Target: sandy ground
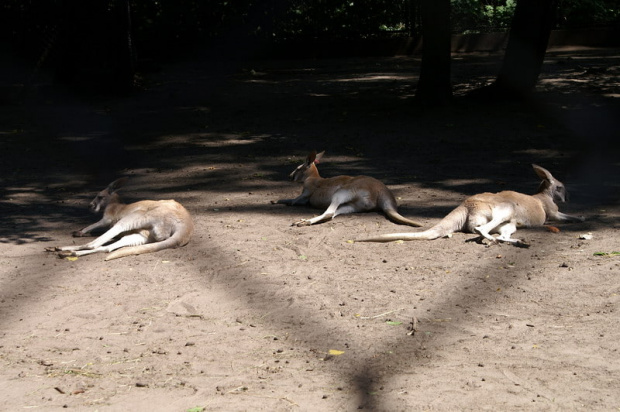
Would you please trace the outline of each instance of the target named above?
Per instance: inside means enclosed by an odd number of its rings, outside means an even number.
[[[526,104],[482,104],[461,99],[464,92],[492,80],[501,56],[475,54],[454,56],[455,106],[444,110],[422,109],[412,103],[420,60],[411,57],[214,63],[206,57],[165,67],[144,78],[144,91],[123,99],[89,98],[51,87],[44,73],[37,73],[21,101],[0,107],[2,164],[0,168],[0,410],[167,411],[205,411],[620,410],[620,277],[619,207],[620,53],[616,50],[558,50],[548,53],[538,98]],[[474,236],[460,233],[440,240],[381,244],[355,243],[350,240],[370,235],[418,229],[396,225],[377,213],[346,215],[314,227],[293,227],[292,222],[321,213],[314,209],[269,204],[271,200],[296,197],[302,189],[286,177],[312,149],[328,151],[319,167],[323,176],[366,174],[383,180],[396,194],[402,214],[432,226],[467,196],[484,191],[514,190],[534,194],[539,181],[529,164],[541,164],[567,185],[572,198],[560,210],[585,217],[585,223],[553,223],[559,232],[543,227],[518,230],[516,236],[530,243],[530,248],[465,242]],[[86,208],[92,197],[118,176],[131,177],[123,193],[127,201],[175,198],[192,213],[197,228],[191,242],[183,248],[105,262],[100,254],[67,261],[43,250],[47,247],[74,244],[70,233],[97,220]]]

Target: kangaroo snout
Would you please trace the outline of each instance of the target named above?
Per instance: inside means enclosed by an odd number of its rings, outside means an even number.
[[[89,209],[93,212],[95,213],[99,212],[100,209],[99,204],[92,201],[89,205]]]
[[[108,199],[105,197],[101,197],[103,196],[99,195],[89,204],[89,208],[92,212],[97,213],[100,211],[105,209],[109,203]],[[117,196],[113,194],[111,195],[107,195],[111,198],[113,196]],[[115,201],[119,201],[116,199],[115,197]]]

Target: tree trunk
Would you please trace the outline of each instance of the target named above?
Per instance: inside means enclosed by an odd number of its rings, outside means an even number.
[[[550,34],[554,24],[558,0],[518,0],[511,26],[507,47],[502,67],[495,83],[496,92],[500,95],[506,97],[526,97],[532,93],[538,80],[545,55]]]
[[[136,60],[135,51],[135,47],[132,36],[130,0],[117,0],[112,18],[111,31],[111,52],[109,58],[111,61],[111,79],[112,87],[118,92],[122,93],[131,91],[134,85],[135,69]]]
[[[436,106],[444,106],[449,104],[452,98],[451,75],[451,41],[450,18],[450,0],[420,0],[420,9],[423,47],[420,74],[416,97],[422,104]]]

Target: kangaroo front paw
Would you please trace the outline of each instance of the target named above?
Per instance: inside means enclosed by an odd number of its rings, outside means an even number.
[[[514,242],[514,246],[521,248],[529,248],[530,246],[531,245],[521,240],[516,240],[518,241]]]
[[[65,251],[59,250],[58,253],[59,258],[73,257],[77,255],[74,252],[70,251]]]
[[[465,242],[475,242],[478,244],[484,245],[487,240],[485,237],[481,236],[477,236],[477,237],[466,239]]]
[[[59,252],[61,249],[58,247],[46,247],[45,250],[47,252]]]
[[[502,239],[498,239],[491,235],[486,231],[482,230],[482,228],[481,227],[477,227],[473,230],[477,233],[485,240],[489,242],[491,245],[496,244]]]
[[[72,236],[75,237],[83,237],[87,235],[84,232],[80,231],[74,231],[73,233],[72,231]]]
[[[486,245],[484,246],[488,248],[494,246],[498,245],[501,243],[496,239],[490,240],[484,237],[481,237],[481,244]]]

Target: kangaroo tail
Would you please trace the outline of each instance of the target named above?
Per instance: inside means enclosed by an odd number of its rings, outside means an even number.
[[[422,226],[422,224],[404,217],[398,213],[397,208],[397,203],[395,198],[393,194],[385,186],[383,191],[379,193],[377,201],[377,205],[380,210],[384,212],[388,219],[396,223],[400,224],[404,224],[412,226],[418,227]]]
[[[467,208],[462,205],[452,211],[437,224],[429,229],[421,232],[405,233],[395,233],[382,235],[377,237],[357,240],[355,242],[387,242],[401,240],[405,241],[422,239],[420,240],[431,240],[447,236],[457,231],[462,230],[466,221],[468,214]]]
[[[188,243],[191,232],[187,233],[187,230],[184,229],[174,232],[172,236],[162,241],[135,246],[125,247],[116,250],[110,253],[106,256],[105,261],[111,260],[132,255],[138,255],[148,253],[156,252],[161,250],[183,246]]]
[[[418,227],[422,226],[422,224],[404,217],[404,216],[400,215],[396,210],[392,209],[386,209],[384,212],[388,218],[392,221],[396,223],[409,225],[412,226]]]

